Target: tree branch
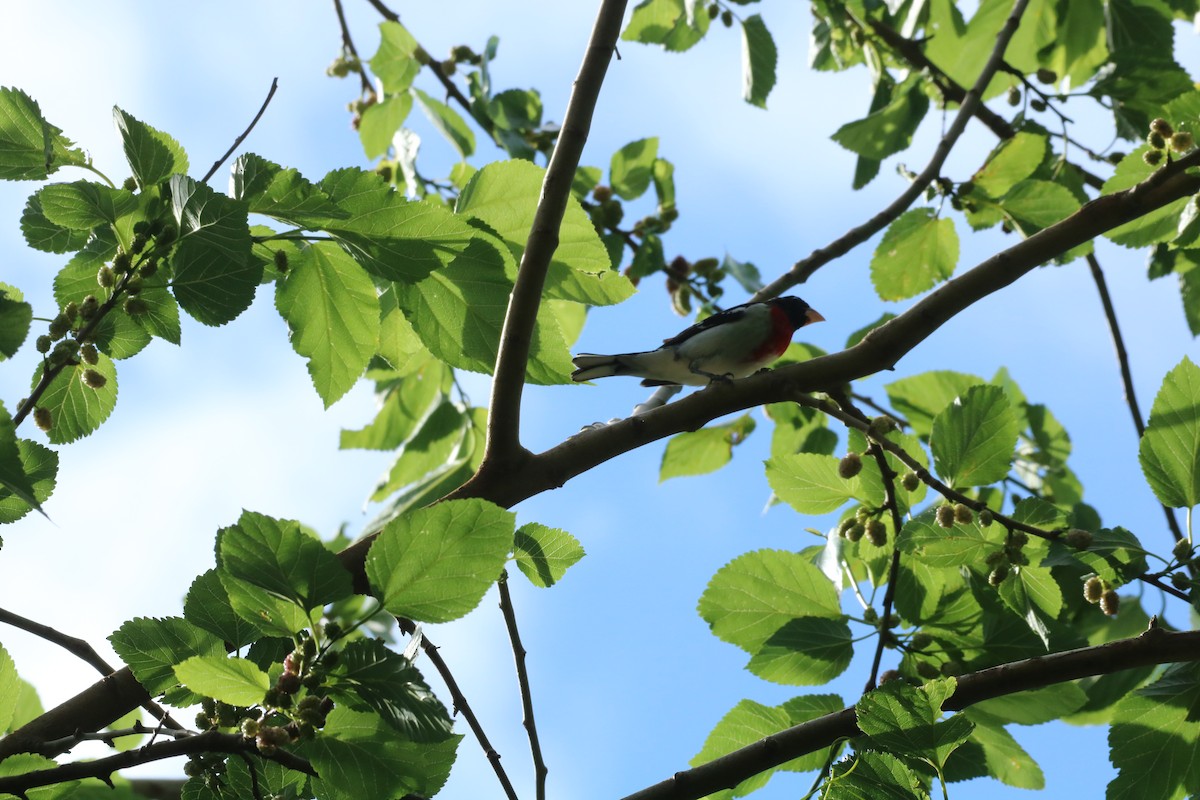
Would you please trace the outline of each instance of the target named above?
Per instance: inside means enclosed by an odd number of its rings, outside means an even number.
[[[998,33],[996,43],[975,84],[962,100],[957,116],[937,146],[933,156],[924,169],[895,201],[866,222],[853,228],[833,242],[795,263],[792,268],[755,294],[754,299],[761,300],[777,296],[790,287],[805,282],[817,269],[861,244],[900,216],[912,203],[939,175],[941,169],[955,144],[982,103],[982,95],[1002,63],[1004,53],[1028,4],[1028,0],[1015,0],[1011,13]]]
[[[959,677],[956,691],[943,705],[944,711],[956,711],[989,699],[1086,677],[1114,673],[1133,668],[1175,662],[1200,661],[1200,632],[1169,633],[1152,624],[1152,628],[1135,638],[1003,664]],[[695,768],[679,772],[670,778],[627,796],[624,800],[693,800],[736,785],[741,781],[798,757],[827,747],[840,738],[851,738],[862,734],[855,721],[855,709],[851,707],[792,727]]]
[[[66,650],[97,670],[102,676],[112,675],[116,670],[105,661],[87,641],[63,633],[53,628],[34,621],[4,609],[0,609],[0,623],[7,624],[41,638]],[[147,697],[142,707],[150,713],[154,719],[169,728],[182,731],[183,726],[172,718],[165,709]]]
[[[343,50],[353,58],[355,63],[355,70],[360,77],[361,89],[363,96],[374,95],[374,89],[363,65],[352,38],[345,15],[342,0],[334,0],[334,5],[340,28],[343,46]]]
[[[210,752],[244,755],[276,761],[287,768],[315,776],[316,772],[309,762],[282,749],[267,757],[259,752],[252,739],[247,739],[239,733],[223,733],[216,730],[155,743],[97,760],[74,762],[55,767],[0,778],[0,794],[10,794],[25,797],[29,790],[73,780],[96,778],[111,785],[111,774],[122,769],[178,756]]]
[[[499,604],[503,614],[513,651],[523,710],[523,724],[527,732],[535,774],[535,795],[538,800],[546,800],[546,778],[548,771],[541,748],[534,715],[530,683],[526,663],[526,651],[522,644],[517,626],[514,607],[508,585],[507,571],[503,571],[498,584],[500,600]]]
[[[216,172],[220,167],[241,144],[246,139],[262,116],[277,90],[278,80],[276,76],[272,81],[269,91],[261,106],[245,130],[238,136],[230,147],[210,168],[201,179],[200,183],[206,183]]]
[[[588,136],[597,99],[620,32],[626,0],[602,0],[587,49],[568,103],[559,137],[548,164],[540,198],[515,282],[501,335],[490,404],[487,443],[480,473],[509,470],[514,461],[519,461],[529,455],[520,444],[520,409],[528,359],[546,274],[559,241],[559,230],[570,195],[572,181]]]
[[[1098,261],[1093,253],[1089,253],[1086,257],[1092,278],[1097,288],[1113,342],[1124,389],[1124,394],[1139,441],[1145,433],[1145,426],[1138,402],[1133,382],[1129,360],[1114,307],[1104,274]],[[1172,508],[1162,505],[1167,523],[1176,541],[1183,540],[1184,536]]]

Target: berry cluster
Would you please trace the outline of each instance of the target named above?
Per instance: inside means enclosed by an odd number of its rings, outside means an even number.
[[[1191,150],[1195,145],[1194,137],[1192,133],[1185,131],[1175,131],[1169,122],[1162,118],[1156,118],[1150,124],[1150,130],[1147,137],[1148,150],[1143,153],[1143,159],[1149,166],[1156,166],[1162,162],[1165,156],[1169,159],[1169,150],[1179,154],[1183,154]]]

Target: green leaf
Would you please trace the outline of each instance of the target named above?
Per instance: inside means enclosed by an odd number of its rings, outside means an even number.
[[[136,678],[152,696],[161,694],[179,683],[172,667],[194,656],[209,656],[224,657],[225,652],[222,640],[179,617],[160,618],[135,618],[125,623],[108,638],[115,652],[130,668]]]
[[[493,96],[487,103],[487,114],[499,127],[507,131],[524,131],[538,128],[542,123],[543,106],[540,95],[536,90],[509,89]]]
[[[970,179],[975,188],[986,196],[995,199],[1001,198],[1020,182],[1030,177],[1045,158],[1049,142],[1044,135],[1020,130],[1012,138],[1002,141],[992,152],[985,163]]]
[[[731,423],[703,428],[697,431],[680,433],[671,438],[664,453],[660,469],[660,482],[674,477],[706,474],[718,470],[732,459],[733,447],[742,443],[755,427],[754,420],[748,415],[744,415]]]
[[[183,175],[175,175],[170,183],[174,217],[179,227],[180,240],[171,257],[173,276],[171,283],[172,291],[183,310],[202,324],[217,326],[233,320],[249,307],[262,277],[262,264],[250,257],[251,244],[246,203],[225,197]]]
[[[66,444],[88,435],[107,419],[115,406],[117,395],[117,383],[115,365],[107,355],[99,352],[97,365],[91,366],[79,364],[66,366],[51,380],[48,387],[39,400],[36,406],[48,410],[51,416],[51,426],[46,435],[53,444]],[[83,382],[83,375],[89,371],[94,371],[104,378],[104,386],[94,389]],[[36,386],[40,382],[44,364],[39,364],[35,369],[32,386]]]
[[[858,725],[875,746],[908,757],[927,757],[940,768],[952,752],[970,737],[974,724],[964,715],[958,714],[940,722],[941,706],[953,692],[956,684],[953,678],[936,680],[919,687],[909,685],[902,681],[891,681],[864,695],[855,706]]]
[[[650,137],[631,142],[616,151],[612,157],[610,165],[610,181],[613,191],[620,197],[626,200],[634,200],[646,192],[652,181],[654,164],[657,158],[659,141],[657,137]]]
[[[1200,697],[1197,692],[1200,681],[1200,672],[1194,664],[1169,666],[1161,679],[1144,689],[1130,694],[1118,705],[1108,737],[1111,762],[1119,773],[1109,785],[1106,797],[1110,800],[1130,800],[1153,797],[1169,798],[1190,794],[1196,785],[1196,751],[1200,743]]]
[[[662,45],[668,52],[681,52],[689,49],[703,38],[709,28],[710,18],[704,13],[688,14],[685,0],[644,0],[634,8],[629,23],[621,36],[623,40]]]
[[[1017,418],[1003,390],[995,386],[974,386],[934,418],[930,442],[937,472],[950,486],[981,486],[1001,480],[1008,474],[1019,431]]]
[[[317,796],[341,800],[360,800],[364,798],[386,798],[407,796],[432,797],[442,788],[449,774],[461,736],[456,735],[435,743],[410,742],[396,736],[378,715],[358,712],[339,706],[332,710],[321,733],[304,750],[321,777],[315,780]]]
[[[778,550],[757,550],[740,556],[716,572],[699,601],[698,611],[717,637],[755,655],[773,635],[796,617],[821,617],[832,620],[844,620],[835,588],[822,571],[802,555]]]
[[[404,123],[411,111],[413,101],[412,94],[404,93],[390,96],[380,102],[370,106],[363,111],[358,129],[360,139],[368,159],[374,159],[384,155],[391,145],[392,138]]]
[[[515,516],[511,513],[480,499],[446,501],[436,506],[417,510],[387,523],[373,544],[366,559],[367,576],[385,608],[392,614],[426,622],[446,622],[463,616],[475,607],[497,579],[513,543]]]
[[[1148,425],[1139,447],[1139,461],[1146,479],[1159,501],[1166,506],[1190,508],[1200,503],[1200,367],[1186,357],[1165,377],[1153,404]]]
[[[381,407],[374,421],[360,430],[342,430],[340,441],[341,449],[395,450],[411,439],[426,419],[441,403],[442,398],[449,388],[451,377],[450,371],[441,362],[427,357],[411,374],[389,382],[383,394]]]
[[[277,519],[244,510],[236,525],[223,529],[218,544],[219,570],[226,575],[261,588],[274,595],[291,601],[305,609],[321,606],[352,595],[351,577],[338,559],[318,539],[305,533],[298,522]]]
[[[1006,724],[1037,725],[1067,716],[1077,711],[1087,703],[1089,696],[1075,683],[1061,683],[1036,689],[1005,695],[972,705],[969,715],[985,714],[990,718]]]
[[[752,105],[766,109],[766,99],[776,83],[777,49],[772,37],[760,15],[754,14],[744,19],[742,27],[742,55],[743,99]]]
[[[41,510],[40,504],[46,502],[55,487],[59,460],[56,452],[34,441],[18,438],[15,442],[20,469],[31,485],[33,503],[26,493],[15,488],[20,486],[19,479],[11,477],[7,479],[0,477],[0,524],[15,522],[34,509]],[[11,469],[6,447],[0,446],[6,453],[3,457],[6,472]]]
[[[855,496],[859,489],[858,478],[844,479],[838,474],[839,458],[813,453],[799,453],[792,455],[776,456],[766,461],[766,472],[769,485],[778,497],[802,514],[823,514],[836,510]]]
[[[976,715],[973,708],[964,712],[976,724],[969,740],[951,754],[944,769],[945,778],[949,783],[977,777],[991,777],[1009,786],[1027,789],[1042,789],[1045,785],[1044,773],[1032,758],[1003,727],[986,722],[984,715]]]
[[[521,260],[532,225],[545,173],[544,169],[528,161],[516,160],[489,164],[474,174],[458,198],[455,212],[481,221],[504,242],[517,263]],[[554,252],[547,277],[546,297],[565,299],[594,305],[618,302],[632,295],[634,288],[627,278],[612,270],[609,256],[591,221],[573,196],[568,203],[559,232],[559,243]]]
[[[900,759],[889,753],[866,750],[857,753],[851,758],[836,762],[832,765],[830,777],[821,800],[928,800],[929,795],[925,787],[925,780],[911,769]]]
[[[1042,180],[1030,179],[1017,184],[1003,199],[1000,204],[1002,208],[1010,217],[1023,235],[1027,237],[1066,218],[1080,209],[1080,202],[1067,187],[1060,184]]]
[[[331,695],[358,711],[373,711],[403,736],[414,742],[442,742],[451,736],[452,722],[446,708],[425,683],[420,673],[407,658],[390,650],[379,639],[360,639],[351,642],[341,651],[338,663],[330,673],[328,687]]]
[[[956,523],[951,529],[942,528],[934,521],[934,509],[928,509],[904,523],[897,541],[897,547],[903,552],[916,556],[921,563],[931,568],[945,568],[981,564],[991,552],[1001,549],[1003,541],[995,537],[988,538],[987,529],[980,527],[976,521],[965,525]]]
[[[54,137],[57,130],[42,117],[38,103],[17,88],[0,87],[0,180],[42,180],[56,170],[59,165],[54,163]]]
[[[1092,543],[1086,551],[1075,550],[1057,541],[1050,543],[1050,552],[1042,566],[1051,566],[1083,564],[1090,570],[1111,583],[1118,585],[1131,582],[1148,570],[1146,551],[1136,537],[1126,529],[1118,527],[1113,529],[1100,529],[1092,532]]]
[[[474,154],[475,147],[474,134],[463,119],[454,109],[430,96],[421,90],[413,88],[417,101],[433,125],[452,143],[464,160]]]
[[[1172,241],[1178,234],[1180,215],[1192,198],[1185,197],[1168,204],[1108,231],[1104,235],[1113,242],[1122,246],[1139,248],[1155,243]],[[1142,156],[1149,150],[1148,145],[1142,145],[1129,153],[1117,166],[1113,174],[1104,184],[1101,194],[1106,195],[1129,188],[1148,178],[1158,168],[1147,165]]]
[[[121,136],[125,155],[139,189],[146,189],[173,175],[185,175],[188,170],[188,159],[181,145],[173,137],[142,122],[114,106],[114,121]]]
[[[261,703],[265,694],[270,687],[270,677],[252,662],[241,658],[210,655],[206,656],[194,656],[176,665],[174,671],[180,682],[195,693],[235,706],[251,706]]]
[[[846,149],[865,157],[878,161],[908,148],[916,130],[928,110],[929,101],[923,90],[921,79],[915,74],[896,87],[892,100],[888,105],[862,119],[843,125],[831,138]]]
[[[71,183],[49,184],[37,193],[44,216],[52,223],[72,230],[89,230],[101,224],[113,224],[120,217],[131,213],[138,209],[138,201],[132,193],[123,189],[114,189],[95,182],[81,180]]]
[[[193,581],[184,600],[184,618],[189,622],[213,634],[236,648],[252,643],[262,635],[259,629],[240,617],[233,609],[229,594],[223,585],[216,569],[209,569]]]
[[[787,622],[767,639],[750,660],[747,669],[758,677],[777,683],[789,685],[821,685],[829,682],[845,671],[853,656],[853,638],[849,627],[845,621],[818,617],[798,617]]]
[[[88,242],[88,231],[73,230],[52,222],[44,215],[39,191],[29,197],[20,218],[20,225],[23,236],[30,247],[43,252],[60,253],[72,252],[81,249]]]
[[[527,523],[516,530],[514,540],[514,557],[517,567],[535,585],[546,589],[561,580],[567,569],[584,557],[585,551],[577,539],[568,532],[531,522]]]
[[[951,218],[938,218],[936,209],[918,208],[907,211],[889,226],[873,256],[871,263],[871,279],[880,298],[884,300],[900,300],[912,297],[931,288],[952,275],[959,257],[959,240]]]
[[[693,767],[701,765],[778,733],[794,724],[788,713],[781,707],[766,706],[749,699],[743,699],[722,718],[708,735],[702,748],[688,763]],[[773,774],[780,769],[801,772],[817,768],[822,762],[816,761],[809,755],[760,772],[732,787],[731,797],[740,797],[765,786]]]
[[[457,465],[456,455],[466,438],[471,436],[469,417],[453,403],[445,400],[422,423],[415,435],[403,444],[403,448],[387,474],[374,489],[370,499],[375,502],[385,499],[396,492],[418,483],[432,474],[453,470]]]
[[[0,644],[0,733],[8,732],[14,728],[13,722],[17,707],[21,682],[13,660],[5,648]]]
[[[384,91],[389,94],[396,94],[406,92],[421,69],[421,64],[416,56],[419,46],[414,37],[400,22],[391,20],[380,23],[379,28],[381,36],[379,48],[369,62],[371,70],[382,83]]]
[[[360,265],[340,248],[330,242],[316,242],[302,251],[303,256],[292,263],[285,278],[277,283],[276,305],[289,326],[291,343],[296,352],[308,360],[308,369],[314,385],[326,408],[342,397],[358,380],[378,346],[380,322],[380,305],[372,279]]]
[[[63,766],[50,758],[29,753],[18,753],[6,757],[0,764],[0,778],[14,777],[37,771],[51,770]],[[83,793],[75,791],[80,787],[80,781],[67,780],[52,785],[29,790],[28,797],[32,800],[68,800],[72,798],[80,798]]]
[[[916,433],[927,438],[931,433],[934,418],[959,396],[972,386],[985,383],[984,379],[968,374],[942,370],[923,373],[895,381],[884,387],[894,410],[908,420]]]
[[[234,199],[245,201],[250,212],[263,214],[302,227],[320,227],[335,220],[346,219],[350,215],[336,206],[325,191],[303,178],[296,169],[286,169],[255,154],[247,153],[239,157],[233,165],[231,177],[231,193]]]

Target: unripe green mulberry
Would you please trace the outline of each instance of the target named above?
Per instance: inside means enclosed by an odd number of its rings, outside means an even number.
[[[52,415],[49,409],[38,407],[34,409],[33,416],[36,426],[41,430],[47,432],[52,428]]]
[[[1180,539],[1175,544],[1173,548],[1173,555],[1176,560],[1186,563],[1192,558],[1192,544],[1186,539]]]
[[[1152,149],[1161,150],[1165,148],[1166,144],[1164,136],[1156,131],[1152,130],[1147,137],[1147,142]]]
[[[1000,564],[991,570],[988,576],[988,583],[993,587],[997,587],[1010,575],[1010,568],[1004,564]]]
[[[1073,528],[1064,533],[1063,540],[1067,545],[1079,550],[1087,550],[1090,546],[1093,540],[1093,535],[1088,531],[1076,528]]]
[[[970,524],[974,518],[973,512],[969,507],[962,503],[956,503],[953,508],[954,516],[955,521],[960,524]]]
[[[850,529],[856,524],[856,520],[853,517],[844,519],[840,522],[837,529],[838,535],[842,538],[846,538]]]
[[[113,269],[107,265],[103,265],[98,271],[97,276],[97,281],[100,286],[104,288],[111,288],[115,283],[115,273]]]
[[[126,178],[123,183],[123,189],[130,191],[136,191],[138,187],[137,181],[132,176]]]
[[[988,527],[992,525],[994,521],[994,516],[992,510],[985,508],[979,512],[978,519],[979,524],[983,527]]]
[[[728,28],[732,26],[734,19],[731,11],[727,9],[722,12],[721,16],[721,20],[723,25]]]
[[[920,651],[925,649],[931,645],[933,641],[932,635],[925,631],[921,631],[913,635],[909,642],[909,648],[913,650]]]
[[[840,460],[838,467],[838,473],[841,478],[848,480],[858,475],[862,469],[862,461],[860,455],[855,452],[850,452]]]
[[[955,515],[953,507],[949,505],[940,505],[935,512],[936,523],[943,528],[953,528],[955,520]]]
[[[79,312],[81,317],[86,320],[90,320],[94,318],[99,309],[99,301],[97,296],[88,294],[79,305]]]
[[[257,719],[246,718],[242,720],[241,725],[242,734],[247,738],[255,738],[259,731],[260,725]]]
[[[146,235],[139,234],[134,236],[129,248],[131,253],[138,254],[143,251],[148,241]]]
[[[1098,603],[1105,591],[1104,581],[1096,576],[1092,576],[1085,581],[1083,591],[1085,600],[1090,603]]]
[[[136,316],[148,312],[148,306],[145,301],[138,297],[131,297],[126,299],[123,305],[124,312],[132,316]]]
[[[1016,86],[1010,86],[1007,92],[1006,99],[1009,105],[1014,107],[1020,104],[1022,97],[1021,90]]]
[[[98,363],[98,352],[96,346],[89,342],[81,346],[81,357],[84,363],[94,366]]]
[[[140,265],[138,269],[137,274],[143,278],[149,278],[156,274],[158,270],[158,263],[157,259],[151,258]]]
[[[286,273],[288,269],[288,254],[283,250],[276,250],[273,255],[273,259],[275,267],[280,273]]]
[[[48,335],[42,335],[37,337],[35,345],[38,352],[44,354],[48,352],[51,348],[53,341]]]
[[[712,2],[707,8],[707,12],[710,19],[714,19],[718,17],[721,10],[718,4]]]
[[[1181,572],[1175,572],[1171,574],[1171,584],[1177,589],[1185,591],[1191,588],[1191,581],[1185,573]]]
[[[90,388],[95,389],[103,388],[107,382],[107,378],[101,373],[93,369],[87,369],[82,372],[81,378],[84,384]]]
[[[866,528],[864,524],[856,521],[849,529],[847,532],[846,537],[849,541],[856,542],[862,539],[866,531]]]
[[[1008,538],[1008,543],[1012,548],[1021,549],[1028,543],[1029,539],[1028,534],[1022,531],[1013,531]]]
[[[1159,164],[1163,157],[1163,150],[1152,150],[1154,149],[1145,151],[1142,156],[1145,163],[1150,166],[1155,166]]]
[[[922,679],[931,680],[940,676],[940,671],[933,663],[926,661],[919,661],[916,665],[916,672]]]
[[[113,258],[112,265],[113,270],[118,273],[123,273],[128,271],[131,267],[132,263],[131,257],[128,252],[121,251]]]
[[[879,677],[879,685],[903,679],[901,674],[898,670],[890,669],[882,672]]]
[[[1046,68],[1039,68],[1036,72],[1036,77],[1039,82],[1046,84],[1052,84],[1056,82],[1058,77],[1057,74],[1054,70]]]
[[[1191,150],[1194,145],[1194,138],[1192,133],[1184,131],[1178,131],[1171,135],[1169,144],[1172,150],[1181,154]]]
[[[920,485],[920,481],[919,477],[915,471],[908,471],[901,477],[901,486],[909,493],[916,491]]]
[[[1150,122],[1150,130],[1158,133],[1164,137],[1168,137],[1172,135],[1174,131],[1171,125],[1164,118],[1156,118]]]
[[[63,338],[70,329],[70,322],[65,314],[60,313],[50,322],[48,332],[52,340],[57,340]]]
[[[1100,609],[1105,615],[1112,616],[1117,616],[1119,612],[1119,605],[1120,601],[1119,596],[1115,590],[1109,589],[1102,594],[1099,603]]]
[[[72,301],[66,304],[63,311],[69,322],[73,325],[79,317],[79,306],[76,302]]]
[[[880,519],[871,519],[865,525],[865,533],[870,543],[878,547],[884,546],[887,542],[887,531],[886,526]]]
[[[594,187],[592,191],[593,198],[598,202],[602,203],[606,202],[612,198],[612,189],[608,186],[601,184]]]
[[[881,415],[873,418],[870,423],[868,430],[870,436],[877,439],[882,439],[888,434],[898,429],[899,425],[897,421],[892,417],[888,415]]]

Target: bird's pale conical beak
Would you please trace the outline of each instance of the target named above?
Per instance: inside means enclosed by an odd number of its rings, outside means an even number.
[[[806,324],[817,323],[815,322],[825,321],[825,318],[820,313],[815,310],[810,308],[806,314]]]

